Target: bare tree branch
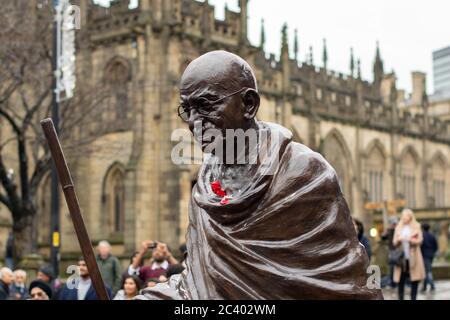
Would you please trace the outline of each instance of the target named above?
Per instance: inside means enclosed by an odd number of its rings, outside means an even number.
[[[0,145],[0,149],[5,148],[8,144],[12,142],[16,142],[17,141],[17,137],[13,136],[15,137],[11,137],[4,140]],[[35,138],[34,136],[26,136],[26,138],[31,140]]]
[[[0,183],[1,181],[3,187],[7,194],[9,200],[9,204],[8,208],[10,208],[13,213],[13,217],[15,215],[15,211],[20,208],[20,199],[17,193],[15,184],[11,180],[8,176],[7,170],[4,164],[1,152],[1,149],[0,152]]]
[[[37,190],[42,179],[49,170],[50,170],[51,166],[51,158],[47,152],[46,156],[38,160],[35,166],[34,171],[31,178],[29,183],[30,185],[30,193],[34,195],[35,194],[37,193]]]
[[[12,106],[11,105],[10,103],[5,103],[4,106],[5,106],[5,110],[10,114],[11,114],[12,118],[17,120],[16,123],[21,122],[23,121],[23,117],[17,112],[18,110]]]
[[[11,205],[6,195],[0,194],[0,203],[2,203],[7,207],[9,208],[7,209],[12,209],[10,208],[11,206]]]
[[[21,98],[22,104],[27,113],[29,112],[29,108],[26,97],[25,98],[25,94],[23,88],[18,88],[18,91]]]
[[[46,88],[48,89],[44,91],[38,99],[34,105],[29,111],[23,121],[23,125],[22,127],[23,131],[25,131],[30,123],[32,119],[35,114],[39,109],[44,101],[49,95],[51,92],[51,88]]]
[[[8,1],[3,3],[0,12],[0,82],[0,120],[6,119],[2,123],[11,125],[13,134],[8,136],[0,135],[0,151],[4,157],[0,153],[0,184],[3,188],[0,202],[7,203],[13,219],[14,235],[21,238],[21,253],[31,253],[34,249],[30,246],[37,241],[32,234],[32,221],[37,212],[35,200],[42,181],[51,168],[51,159],[48,147],[38,121],[50,115],[52,105],[50,97],[52,92],[52,40],[53,16],[51,3],[42,1],[41,6],[36,6],[36,0],[24,1]],[[84,79],[79,83],[71,99],[60,104],[61,115],[60,128],[60,138],[69,149],[76,150],[83,146],[88,146],[103,133],[102,114],[107,106],[104,102],[111,94],[111,90],[106,90],[101,82],[95,83],[91,70],[81,67],[76,76]],[[19,159],[17,177],[14,182],[8,175],[6,160],[8,155]],[[13,135],[18,146],[10,147],[5,145],[13,141]],[[83,66],[83,62],[78,60],[77,65]],[[27,24],[23,23],[26,16]]]
[[[17,123],[14,120],[11,115],[10,115],[4,110],[0,108],[0,115],[4,117],[10,124],[17,135],[19,135],[21,134],[21,130]]]
[[[7,100],[8,101],[11,96],[16,90],[20,84],[19,82],[13,82],[8,86],[0,96],[0,106],[4,104]]]

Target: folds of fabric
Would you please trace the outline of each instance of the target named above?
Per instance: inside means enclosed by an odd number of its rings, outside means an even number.
[[[368,258],[354,231],[348,207],[340,189],[335,172],[322,156],[301,144],[291,141],[291,133],[286,129],[277,125],[260,122],[260,132],[269,133],[259,141],[260,146],[269,141],[267,150],[257,164],[256,174],[248,185],[244,187],[241,193],[224,205],[220,203],[220,198],[211,189],[211,165],[206,162],[200,170],[197,183],[193,189],[189,210],[189,225],[187,237],[188,256],[187,269],[177,280],[143,291],[145,297],[153,299],[352,299],[382,299],[381,290],[368,288]]]

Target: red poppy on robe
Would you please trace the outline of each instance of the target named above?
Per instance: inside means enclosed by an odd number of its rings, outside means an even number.
[[[226,195],[226,194],[225,190],[222,189],[220,181],[217,180],[217,181],[212,182],[211,185],[212,191],[217,195],[221,197],[225,197]]]

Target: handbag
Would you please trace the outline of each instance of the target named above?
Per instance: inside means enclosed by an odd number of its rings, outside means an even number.
[[[389,264],[397,266],[401,266],[403,264],[404,258],[404,252],[402,248],[400,246],[399,248],[389,251]]]

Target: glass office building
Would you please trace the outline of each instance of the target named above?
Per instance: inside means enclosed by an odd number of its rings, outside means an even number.
[[[435,95],[443,98],[446,97],[450,97],[450,46],[433,52],[433,67],[434,87],[434,91]]]

